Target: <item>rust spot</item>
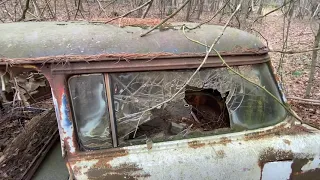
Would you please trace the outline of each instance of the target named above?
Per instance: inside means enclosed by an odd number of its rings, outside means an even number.
[[[110,164],[108,163],[111,161],[115,158],[124,156],[128,155],[128,152],[126,151],[118,151],[120,152],[116,152],[111,155],[113,156],[107,156],[99,158],[95,158],[99,160],[95,165],[94,167],[101,168],[111,168]]]
[[[138,26],[142,27],[149,26],[154,26],[160,23],[161,21],[161,19],[149,18],[143,18],[145,19],[137,18],[118,18],[120,19],[116,19],[108,23],[109,24],[113,24],[121,27],[130,26]],[[109,21],[113,18],[98,18],[100,19],[95,19],[91,21],[94,23],[104,23]]]
[[[217,153],[218,158],[224,158],[225,156],[225,152],[222,150],[218,150]]]
[[[12,58],[0,57],[0,65],[6,65],[10,64],[11,66],[24,65],[32,65],[36,64],[40,66],[40,69],[46,64],[54,63],[59,64],[67,64],[74,62],[83,62],[90,63],[88,62],[111,61],[115,61],[116,64],[121,60],[126,61],[130,64],[130,60],[138,60],[145,59],[149,61],[159,58],[177,58],[194,57],[196,58],[205,56],[205,53],[188,53],[190,52],[182,53],[178,53],[156,52],[150,53],[122,53],[114,54],[108,53],[110,54],[88,55],[68,55],[48,56],[44,57],[24,58]],[[237,53],[224,51],[219,54],[223,56],[247,55],[251,55],[251,52],[235,52]],[[212,56],[217,57],[217,55],[211,54],[210,57]],[[243,60],[239,60],[240,63]]]
[[[286,139],[284,139],[283,142],[288,145],[292,144],[291,143],[291,141]]]
[[[255,53],[259,53],[268,51],[268,48],[266,47],[265,46],[260,48],[261,49],[246,48],[245,48],[241,46],[237,46],[231,51],[234,53],[243,52],[247,52],[255,54]]]
[[[210,146],[215,145],[221,144],[225,146],[232,141],[230,140],[232,139],[230,139],[226,137],[222,137],[221,139],[220,137],[220,140],[216,142],[210,142],[209,144]]]
[[[268,148],[260,155],[259,159],[259,163],[258,163],[262,170],[264,165],[264,164],[270,162],[277,161],[292,160],[294,157],[292,151],[277,150],[273,148]]]
[[[128,155],[127,151],[123,149],[111,149],[107,150],[101,150],[86,152],[81,153],[76,155],[70,155],[69,160],[73,165],[73,170],[75,177],[82,175],[86,175],[90,179],[133,179],[137,179],[141,177],[148,177],[151,175],[143,171],[138,165],[133,163],[129,163],[121,164],[115,167],[110,165],[111,161],[116,158]],[[96,159],[98,161],[90,166],[91,162],[95,162]],[[84,164],[86,165],[79,165]]]
[[[225,146],[232,141],[230,140],[232,139],[230,139],[226,137],[222,137],[222,138],[219,139],[221,140],[214,142],[210,142],[209,145],[211,146],[219,144],[221,144]]]
[[[114,158],[126,156],[129,154],[127,150],[125,149],[119,148],[117,149],[113,149],[99,150],[82,152],[78,154],[72,155],[71,155],[68,157],[70,162],[85,161],[96,160],[100,159],[104,159],[105,162],[108,162],[114,159]]]
[[[301,125],[292,125],[289,127],[285,127],[285,124],[283,124],[279,126],[265,131],[250,133],[251,134],[246,134],[244,138],[245,141],[254,140],[258,140],[267,138],[271,138],[276,136],[287,135],[293,135],[302,134],[311,133],[310,130],[305,127]]]
[[[142,170],[143,169],[137,166],[139,165],[127,163],[126,164],[122,164],[116,167],[104,168],[90,168],[87,173],[87,176],[91,179],[137,179],[142,177],[147,178],[145,177],[150,177],[150,174],[146,173]]]
[[[294,156],[292,152],[293,151],[289,151],[277,150],[273,148],[267,148],[260,156],[258,161],[258,165],[259,165],[261,169],[260,180],[262,177],[262,172],[265,164],[269,162],[280,161],[291,160],[295,157]]]
[[[221,139],[220,137],[220,142],[219,143],[225,146],[232,141],[230,140],[232,139],[230,139],[226,137],[222,137]]]
[[[260,140],[260,139],[273,137],[277,135],[281,135],[279,133],[285,128],[285,124],[281,124],[281,125],[274,128],[263,131],[256,132],[250,133],[245,135],[244,139],[245,141],[254,140]]]
[[[206,143],[202,143],[198,141],[191,141],[193,142],[188,142],[188,146],[191,148],[195,149],[200,148],[206,145],[204,144]]]

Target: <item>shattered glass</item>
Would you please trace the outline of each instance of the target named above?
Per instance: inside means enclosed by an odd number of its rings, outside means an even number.
[[[114,100],[118,131],[118,135],[123,138],[131,133],[136,129],[137,123],[142,124],[147,121],[167,115],[167,122],[168,120],[168,115],[171,115],[175,119],[190,118],[191,106],[184,100],[185,96],[185,90],[181,91],[172,101],[161,106],[157,107],[153,110],[144,112],[146,110],[172,97],[184,84],[192,74],[194,70],[180,70],[178,71],[163,71],[149,72],[127,73],[111,74],[114,91]],[[188,85],[194,87],[205,89],[217,89],[225,95],[231,85],[228,81],[223,79],[228,77],[222,75],[228,72],[224,69],[206,69],[199,72],[191,81]],[[160,111],[162,115],[159,115]]]
[[[286,117],[286,111],[282,106],[262,89],[240,77],[226,68],[202,68],[189,83],[184,85],[194,72],[194,69],[184,70],[175,70],[119,73],[110,73],[111,91],[113,101],[119,146],[131,145],[145,143],[149,138],[153,141],[162,141],[187,138],[208,135],[221,130],[234,131],[259,128],[278,123]],[[110,138],[109,119],[104,78],[103,74],[90,74],[92,75],[74,76],[69,80],[72,102],[79,138],[86,147],[112,147]],[[280,100],[280,95],[268,65],[263,63],[258,65],[238,66],[232,68],[251,81],[263,86]],[[167,104],[162,102],[172,98]]]
[[[172,97],[184,84],[190,77],[195,70],[161,71],[122,73],[115,73],[111,75],[113,86],[113,93],[118,131],[118,136],[121,142],[129,139],[146,138],[160,138],[164,139],[171,135],[175,135],[178,133],[172,133],[172,129],[178,129],[182,132],[189,128],[189,132],[196,131],[202,132],[222,128],[238,127],[244,129],[251,129],[266,126],[278,122],[284,118],[286,114],[284,108],[262,90],[225,68],[212,68],[200,70],[187,86],[171,101],[155,108],[160,103]],[[235,70],[239,72],[252,81],[265,86],[268,90],[279,98],[280,97],[267,65],[262,63],[261,65],[234,67]],[[201,93],[193,98],[194,104],[198,100],[211,98],[206,107],[202,106],[201,115],[202,119],[206,119],[206,121],[199,122],[195,109],[196,105],[186,101],[188,96],[190,96],[190,92]],[[204,127],[203,124],[210,124],[214,125]],[[223,109],[225,104],[227,110]]]

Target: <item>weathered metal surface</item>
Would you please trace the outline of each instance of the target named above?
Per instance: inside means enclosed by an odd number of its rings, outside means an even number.
[[[120,179],[240,179],[269,179],[270,175],[268,163],[282,161],[286,160],[294,162],[300,159],[305,159],[314,158],[314,161],[307,161],[303,166],[302,171],[291,170],[291,175],[296,176],[305,173],[309,173],[317,171],[320,152],[320,146],[315,143],[320,140],[319,131],[311,128],[306,127],[304,132],[293,130],[294,134],[290,131],[291,127],[302,125],[290,125],[286,122],[281,125],[253,131],[235,133],[223,135],[157,143],[152,144],[152,148],[148,148],[147,145],[134,146],[115,149],[89,152],[80,152],[69,157],[69,161],[76,179],[103,179],[107,178]],[[248,140],[246,137],[255,135],[261,133],[267,133],[264,138],[253,139]],[[289,172],[288,165],[280,166],[283,168],[282,173]],[[278,177],[288,177],[285,175]]]
[[[64,74],[87,73],[92,73],[103,72],[101,73],[110,72],[120,72],[154,70],[163,70],[182,69],[186,69],[197,68],[202,61],[204,57],[192,57],[186,58],[181,57],[179,58],[158,58],[157,60],[151,59],[136,59],[134,60],[118,59],[110,61],[98,62],[97,61],[93,62],[69,63],[63,63],[51,65],[51,71],[54,73]],[[231,66],[244,65],[248,65],[262,63],[270,61],[269,57],[266,53],[262,55],[233,56],[230,55],[224,56],[224,60]],[[225,66],[218,57],[208,57],[206,64],[202,67],[221,67]]]
[[[141,38],[140,34],[146,30],[140,27],[135,27],[129,26],[121,28],[114,25],[99,23],[77,22],[67,22],[62,24],[58,22],[26,22],[22,23],[16,23],[0,24],[1,39],[0,40],[1,63],[22,64],[28,64],[52,62],[103,60],[108,59],[117,59],[122,58],[126,59],[155,58],[161,56],[166,57],[181,56],[199,56],[206,52],[206,47],[195,43],[187,39],[180,28],[182,24],[173,24],[169,30],[163,31],[160,34],[158,30],[145,37]],[[223,35],[215,47],[219,51],[224,54],[262,54],[268,52],[264,44],[256,37],[246,32],[232,28],[227,28]],[[185,32],[187,36],[210,45],[222,31],[222,26],[204,25],[199,29]],[[89,57],[93,55],[101,57]]]
[[[62,155],[64,158],[66,152],[71,153],[71,154],[76,152],[79,148],[78,144],[76,140],[76,136],[74,128],[75,126],[73,120],[72,122],[72,117],[70,109],[69,96],[69,94],[67,90],[67,86],[65,86],[65,82],[66,76],[62,75],[51,75],[50,69],[48,69],[44,67],[42,70],[43,74],[45,75],[49,82],[52,90],[52,97],[55,109],[59,131],[61,141]]]

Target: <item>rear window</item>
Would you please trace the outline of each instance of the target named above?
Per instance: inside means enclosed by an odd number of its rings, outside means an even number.
[[[110,135],[112,131],[117,135],[117,146],[125,146],[145,143],[149,140],[156,142],[197,137],[263,127],[277,123],[284,119],[286,115],[285,109],[264,91],[224,68],[209,68],[201,70],[181,92],[177,93],[195,70],[182,70],[112,73],[108,74],[109,86],[105,85],[103,74],[97,75],[74,76],[69,82],[75,119],[80,140],[85,147],[111,147]],[[233,67],[238,71],[254,82],[259,83],[280,99],[278,91],[267,64],[258,65]],[[113,119],[109,118],[105,88],[110,88],[110,94],[112,103]],[[116,128],[109,129],[110,120],[116,123]],[[161,105],[159,104],[168,99],[173,99],[169,102]]]

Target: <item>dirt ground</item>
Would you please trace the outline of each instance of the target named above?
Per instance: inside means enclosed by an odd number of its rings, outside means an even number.
[[[307,53],[303,53],[288,55],[284,55],[283,76],[283,80],[285,93],[292,108],[303,120],[320,128],[320,105],[314,105],[302,104],[290,99],[290,97],[297,97],[304,98],[306,89],[308,83],[311,61],[312,51]],[[312,49],[314,37],[310,23],[307,19],[292,19],[291,26],[289,33],[288,44],[288,50],[297,51],[301,50]],[[277,13],[264,19],[262,24],[258,24],[255,29],[257,30],[268,40],[269,48],[278,50],[282,48],[283,17],[278,13]],[[320,62],[318,56],[318,59],[313,87],[311,93],[310,99],[320,100]],[[281,56],[279,53],[270,53],[273,65],[277,70]],[[264,38],[260,39],[264,42]]]

